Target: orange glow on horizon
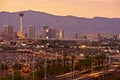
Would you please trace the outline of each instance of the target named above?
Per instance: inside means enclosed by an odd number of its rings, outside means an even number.
[[[15,12],[20,11],[21,7],[24,10],[31,10],[45,12],[50,13],[56,15],[63,15],[61,16],[68,15],[72,15],[82,17],[92,17],[96,16],[109,17],[120,17],[120,0],[50,0],[52,1],[48,0],[11,0],[13,1],[9,0],[1,0],[0,3],[0,11],[4,11]]]

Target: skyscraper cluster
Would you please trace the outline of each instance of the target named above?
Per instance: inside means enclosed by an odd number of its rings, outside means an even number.
[[[64,31],[60,29],[55,29],[51,28],[48,26],[43,26],[42,29],[42,38],[45,39],[63,39],[64,37]]]
[[[19,29],[16,33],[15,31],[14,33],[13,26],[9,25],[4,25],[3,30],[1,33],[1,35],[0,35],[3,40],[7,40],[20,39],[35,39],[35,27],[36,26],[32,25],[27,26],[27,33],[24,33],[23,30],[23,17],[24,15],[22,11],[21,11],[19,15],[20,23]],[[63,39],[64,37],[64,31],[60,29],[55,29],[51,28],[48,26],[43,26],[42,29],[42,39]]]
[[[35,39],[35,26],[31,25],[29,25],[27,29],[27,38],[30,39]]]
[[[5,35],[10,36],[12,37],[13,33],[13,26],[8,25],[4,25],[4,31]]]
[[[4,25],[3,28],[4,26],[3,32],[2,30],[1,35],[2,39],[6,40],[10,40],[13,39],[13,26],[9,25]]]

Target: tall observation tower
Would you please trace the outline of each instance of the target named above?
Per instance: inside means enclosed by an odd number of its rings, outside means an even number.
[[[23,17],[24,15],[22,11],[19,13],[20,23],[20,27],[18,32],[17,33],[18,37],[21,39],[25,38],[23,31]]]
[[[20,18],[20,32],[22,33],[23,32],[22,29],[23,25],[22,27],[23,23],[22,25],[23,20],[23,16],[24,16],[23,12],[20,12],[19,16]]]

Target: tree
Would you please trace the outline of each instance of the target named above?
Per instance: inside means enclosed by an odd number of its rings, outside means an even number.
[[[120,80],[120,77],[118,77],[114,80]]]
[[[106,55],[102,53],[103,54],[99,54],[95,56],[96,65],[94,66],[98,67],[99,71],[100,70],[105,67],[103,66],[106,65],[106,59],[107,59]]]
[[[14,80],[21,80],[21,78],[22,78],[20,73],[16,72],[18,73],[14,73]]]
[[[65,68],[67,59],[67,53],[63,52],[63,62],[65,64],[63,64]]]
[[[41,79],[44,78],[44,60],[39,62],[36,64],[37,71],[35,73],[35,78]],[[30,78],[32,79],[34,78],[31,78],[32,76],[31,75],[33,75],[33,73],[30,74]]]
[[[72,72],[74,70],[75,66],[75,57],[76,59],[75,55],[71,55],[72,60],[71,58],[72,64]]]
[[[77,62],[77,66],[76,67],[80,72],[80,74],[83,69],[84,62],[83,59],[81,59]]]
[[[13,66],[14,69],[16,70],[20,70],[22,67],[22,65],[18,63],[15,63]]]
[[[57,75],[62,74],[64,71],[64,67],[62,63],[62,60],[60,59],[55,60],[57,61],[56,67]]]
[[[2,71],[3,70],[7,70],[8,68],[8,66],[4,63],[2,63],[0,67]]]
[[[5,69],[6,71],[8,68],[7,64],[3,63],[1,63],[0,67],[2,75],[3,74]]]

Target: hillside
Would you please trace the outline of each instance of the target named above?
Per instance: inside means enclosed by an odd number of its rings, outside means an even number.
[[[98,17],[90,18],[86,18],[71,16],[58,16],[42,12],[34,11],[28,10],[30,11],[23,11],[24,15],[25,13],[23,20],[24,22],[23,23],[24,31],[26,31],[28,25],[35,25],[36,31],[37,33],[40,32],[42,25],[47,25],[51,27],[52,28],[62,29],[66,31],[64,32],[70,33],[74,32],[85,33],[120,33],[120,18],[112,18]],[[17,31],[19,28],[19,15],[18,17],[19,12],[9,13],[11,12],[0,12],[0,29],[2,29],[4,24],[8,24],[13,26],[15,31]]]

